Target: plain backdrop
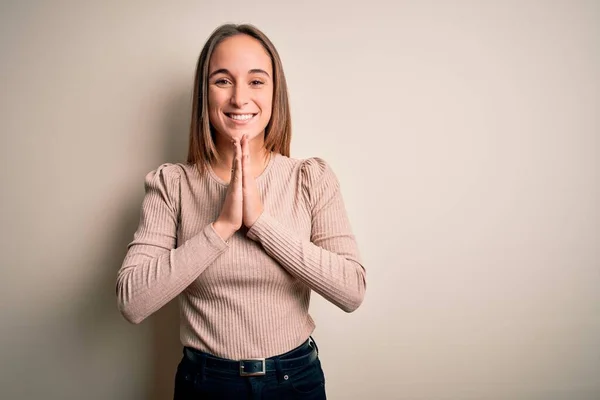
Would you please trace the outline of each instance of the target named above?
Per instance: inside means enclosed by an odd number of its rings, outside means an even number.
[[[367,298],[356,312],[348,315],[315,295],[311,306],[330,399],[437,400],[591,400],[600,398],[600,143],[600,1],[260,1],[2,1],[0,8],[0,106],[1,152],[0,399],[162,400],[171,398],[174,372],[181,355],[176,305],[172,303],[139,325],[128,324],[116,310],[115,278],[139,220],[144,175],[162,163],[182,161],[186,158],[193,74],[201,47],[218,24],[250,22],[262,29],[279,49],[289,84],[293,116],[293,157],[321,156],[329,162],[337,174],[368,274]]]

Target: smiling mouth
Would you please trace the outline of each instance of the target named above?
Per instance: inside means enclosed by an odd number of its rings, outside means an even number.
[[[258,115],[253,113],[239,114],[229,113],[225,113],[226,116],[236,121],[247,121],[251,119],[255,116]]]

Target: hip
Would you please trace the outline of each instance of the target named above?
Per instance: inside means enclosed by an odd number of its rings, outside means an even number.
[[[317,400],[326,399],[324,373],[318,354],[318,348],[314,340],[310,338],[300,346],[286,353],[274,357],[242,360],[230,360],[213,356],[188,347],[184,347],[182,360],[178,366],[175,381],[175,400],[200,399],[311,399]]]

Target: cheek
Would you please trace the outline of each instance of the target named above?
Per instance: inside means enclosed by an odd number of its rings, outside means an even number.
[[[214,126],[219,124],[218,112],[216,108],[210,105],[212,104],[209,101],[208,108],[208,115],[210,123]]]
[[[222,103],[222,95],[214,90],[209,90],[208,97],[208,110],[211,122],[215,123],[214,119],[218,118],[219,112],[220,107]]]
[[[261,109],[263,113],[264,114],[271,115],[272,111],[273,96],[269,94],[265,94],[261,99]]]
[[[218,104],[218,99],[216,94],[214,91],[210,90],[208,93],[208,105],[210,109],[214,108],[215,105]]]

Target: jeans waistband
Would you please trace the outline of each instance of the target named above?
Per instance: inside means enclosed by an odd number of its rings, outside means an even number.
[[[214,356],[188,347],[184,347],[183,351],[186,358],[201,367],[215,370],[219,370],[229,372],[237,372],[242,376],[253,376],[264,375],[269,372],[288,370],[303,367],[315,361],[318,357],[318,349],[312,337],[296,348],[286,353],[276,356],[268,358],[256,358],[240,360],[231,360]]]

